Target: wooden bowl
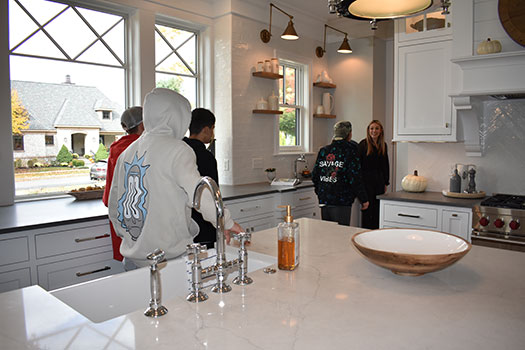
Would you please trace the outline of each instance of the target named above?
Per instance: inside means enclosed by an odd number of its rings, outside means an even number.
[[[390,270],[394,273],[401,275],[418,276],[443,269],[455,263],[470,251],[472,245],[460,237],[450,234],[431,230],[413,229],[379,229],[355,234],[352,238],[352,244],[370,261],[379,266]]]

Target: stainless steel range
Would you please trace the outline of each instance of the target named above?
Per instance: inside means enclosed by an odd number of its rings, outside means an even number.
[[[473,220],[472,225],[473,229],[472,238],[474,244],[487,245],[516,250],[525,251],[525,196],[504,194],[494,194],[494,195],[482,201],[479,206],[474,206],[473,211]]]

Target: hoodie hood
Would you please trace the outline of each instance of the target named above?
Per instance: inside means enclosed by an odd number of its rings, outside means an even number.
[[[178,93],[172,90],[163,88],[155,88],[149,93],[145,97],[143,109],[143,121],[144,127],[147,133],[156,134],[172,135],[178,139],[182,139],[189,127],[191,120],[191,106],[188,100]]]

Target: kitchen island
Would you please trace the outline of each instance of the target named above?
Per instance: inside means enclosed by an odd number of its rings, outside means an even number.
[[[244,287],[234,285],[230,293],[219,295],[209,292],[209,301],[197,304],[186,302],[184,296],[163,301],[170,313],[157,319],[146,318],[142,313],[148,301],[144,300],[144,308],[102,323],[93,323],[39,287],[35,286],[0,294],[0,307],[3,311],[0,321],[0,342],[5,349],[45,348],[54,349],[352,349],[522,349],[525,342],[525,254],[476,246],[461,260],[447,269],[418,277],[398,276],[367,261],[351,246],[351,236],[363,229],[342,226],[317,220],[299,219],[301,227],[301,258],[299,268],[292,272],[279,270],[274,274],[267,274],[260,270],[250,273],[255,283]],[[275,228],[254,233],[250,250],[275,256],[277,248]]]

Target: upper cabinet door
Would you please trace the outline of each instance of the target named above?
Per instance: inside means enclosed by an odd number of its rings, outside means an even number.
[[[437,37],[451,36],[452,32],[451,16],[441,14],[441,10],[435,12],[404,18],[397,20],[396,28],[397,40],[400,43],[416,40],[426,40]]]
[[[451,97],[449,97],[451,74],[451,40],[444,40],[396,47],[395,87],[394,114],[394,141],[455,141],[455,126],[453,122]]]

